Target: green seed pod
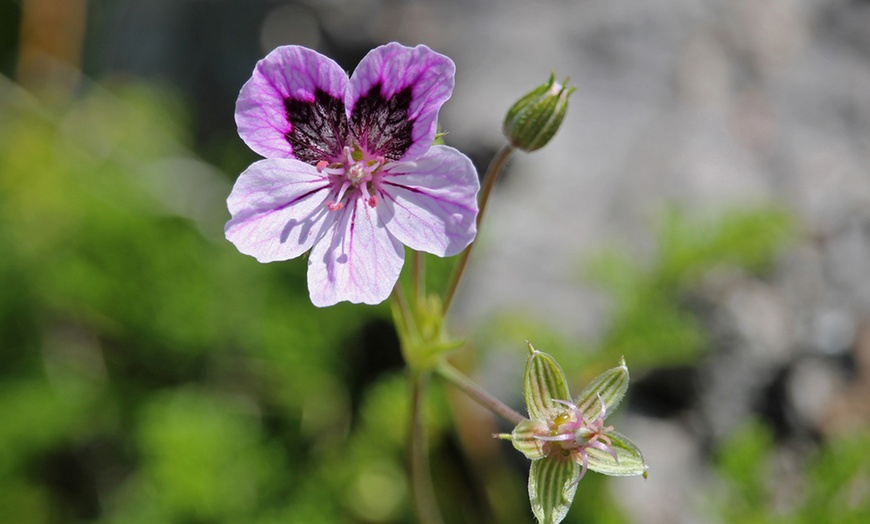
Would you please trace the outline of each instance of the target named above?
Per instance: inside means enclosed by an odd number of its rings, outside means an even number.
[[[527,152],[535,151],[548,143],[559,129],[567,110],[569,96],[575,91],[575,87],[567,88],[568,77],[562,84],[555,81],[555,74],[551,73],[549,80],[524,96],[511,107],[506,116],[503,126],[503,132],[512,146]]]

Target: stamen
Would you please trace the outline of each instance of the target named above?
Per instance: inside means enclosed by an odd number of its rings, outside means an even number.
[[[586,472],[588,467],[588,458],[585,449],[579,448],[576,453],[582,458],[581,466],[581,470],[578,479],[578,483],[580,479],[582,479]],[[576,463],[576,457],[575,460]]]
[[[553,436],[549,436],[537,435],[533,437],[538,440],[552,442],[556,442],[574,440],[574,435],[570,433],[564,433]]]
[[[356,161],[353,157],[353,150],[350,146],[346,146],[344,147],[344,151],[346,158],[346,164],[349,165],[356,163]]]
[[[341,202],[347,190],[351,185],[349,181],[345,180],[338,192],[335,200],[327,203],[327,208],[331,211],[337,211],[343,208],[344,204]]]
[[[593,441],[588,444],[587,447],[595,448],[603,452],[607,453],[613,457],[617,464],[619,464],[618,457],[616,452],[612,446],[608,446],[601,442]]]
[[[601,410],[598,419],[602,421],[605,418],[606,414],[606,406],[602,398],[601,397],[600,393],[597,393],[597,397],[601,404]]]
[[[377,206],[378,200],[377,196],[371,196],[368,200],[367,202],[369,206],[373,208]]]
[[[582,413],[576,405],[571,402],[563,400],[557,399],[552,399],[552,401],[569,407],[572,412],[578,417],[576,418],[582,419]]]
[[[346,172],[345,168],[340,165],[332,164],[333,167],[325,166],[321,167],[321,163],[326,161],[322,161],[318,163],[317,168],[318,172],[323,173],[334,176],[344,176]]]
[[[371,195],[369,192],[367,183],[363,183],[358,186],[363,197],[367,201],[371,207],[374,207],[371,202],[373,198],[375,199],[374,204],[376,205],[377,201],[375,196]]]
[[[324,168],[329,164],[326,160],[321,160],[316,164],[316,168],[318,172],[322,172]]]

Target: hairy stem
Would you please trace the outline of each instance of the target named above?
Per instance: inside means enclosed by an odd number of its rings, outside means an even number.
[[[479,210],[477,217],[477,229],[479,234],[481,222],[485,212],[489,198],[495,183],[503,171],[510,157],[514,150],[513,145],[505,144],[496,154],[490,163],[483,179],[483,185],[480,193]],[[476,239],[462,252],[450,283],[445,295],[443,303],[443,310],[446,315],[466,266],[473,247],[476,243]]]
[[[508,421],[517,424],[518,424],[527,418],[525,417],[500,401],[479,386],[453,366],[442,360],[435,369],[435,373],[441,378],[458,388],[471,398],[484,407]]]
[[[412,258],[412,279],[411,283],[412,289],[412,300],[414,300],[418,303],[425,299],[426,290],[425,279],[425,256],[422,252],[414,250]]]
[[[394,287],[391,293],[391,301],[394,323],[399,334],[403,334],[410,335],[409,330],[413,324],[413,315],[403,289],[398,282]]]

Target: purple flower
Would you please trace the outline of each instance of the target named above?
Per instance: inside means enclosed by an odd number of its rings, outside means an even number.
[[[422,45],[412,48],[393,43],[369,51],[349,78],[338,64],[313,50],[297,46],[278,47],[257,64],[251,79],[241,88],[235,115],[241,139],[266,159],[257,161],[240,175],[227,202],[232,217],[225,227],[226,237],[242,252],[264,262],[287,260],[309,252],[308,283],[312,303],[326,307],[341,301],[375,304],[387,299],[399,276],[404,261],[404,246],[445,257],[460,253],[476,235],[478,177],[470,160],[455,149],[441,145],[433,146],[439,109],[452,93],[455,67],[450,59]]]

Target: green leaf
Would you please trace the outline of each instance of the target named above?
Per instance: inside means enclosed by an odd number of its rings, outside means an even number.
[[[647,466],[645,463],[641,452],[633,442],[623,435],[611,429],[607,434],[617,455],[617,461],[609,453],[590,447],[586,449],[588,460],[588,469],[609,476],[627,476],[646,475]]]
[[[529,496],[534,515],[541,524],[556,524],[562,521],[567,514],[576,492],[581,466],[566,457],[559,455],[553,455],[546,458],[532,462],[529,478]]]
[[[554,399],[570,401],[570,396],[565,375],[558,363],[550,355],[537,351],[529,344],[531,354],[527,362],[524,380],[524,392],[527,409],[532,420],[549,420],[556,414],[564,411],[564,407],[554,402]]]
[[[611,369],[596,377],[583,391],[578,397],[575,403],[583,414],[584,420],[590,421],[596,419],[601,411],[601,400],[605,406],[605,414],[610,414],[621,402],[627,391],[629,383],[629,373],[624,361],[620,359],[620,366]]]

